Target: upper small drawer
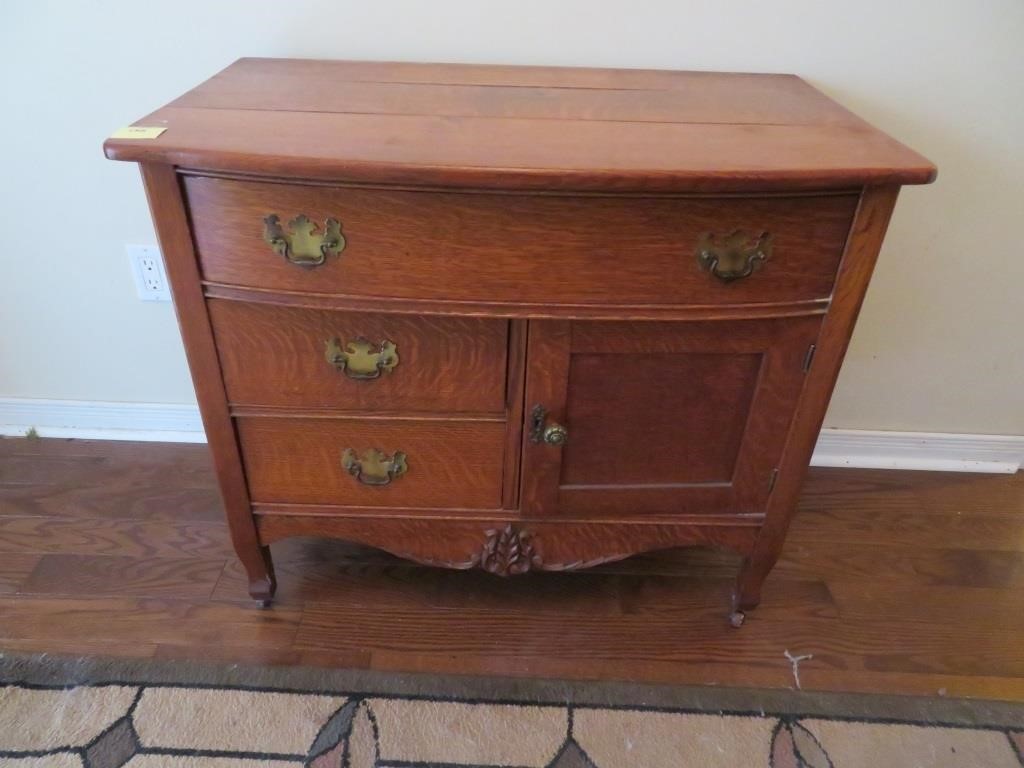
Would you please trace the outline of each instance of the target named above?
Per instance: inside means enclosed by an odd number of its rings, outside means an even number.
[[[365,297],[544,304],[686,305],[788,302],[828,298],[858,199],[854,193],[807,197],[618,197],[499,194],[347,188],[188,177],[184,180],[203,277],[208,281],[240,286]]]
[[[329,311],[210,299],[208,306],[229,401],[235,404],[355,410],[502,413],[505,407],[508,321],[494,319],[416,316]]]

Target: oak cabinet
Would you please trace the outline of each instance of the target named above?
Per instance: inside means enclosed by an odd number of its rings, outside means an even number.
[[[244,59],[140,122],[146,129],[106,141],[109,158],[140,162],[236,551],[248,572],[251,594],[268,605],[276,587],[270,546],[285,536],[340,536],[440,567],[485,569],[501,576],[583,568],[649,550],[686,545],[727,546],[743,555],[731,616],[737,626],[760,598],[761,584],[780,554],[802,481],[900,185],[930,182],[932,165],[793,76]]]
[[[820,324],[819,317],[777,319],[667,322],[530,321],[526,400],[530,425],[524,445],[524,514],[563,516],[607,515],[625,518],[706,514],[741,515],[763,512],[811,359]],[[551,445],[544,432],[554,424],[565,425],[564,444]]]

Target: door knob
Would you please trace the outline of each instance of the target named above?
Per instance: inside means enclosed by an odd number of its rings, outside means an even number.
[[[549,445],[558,446],[565,444],[568,438],[568,431],[564,426],[557,424],[551,424],[543,431],[543,441]]]
[[[554,446],[560,446],[566,444],[568,437],[568,429],[562,425],[555,423],[546,424],[548,412],[542,404],[536,404],[531,412],[530,440],[534,443],[544,443]]]

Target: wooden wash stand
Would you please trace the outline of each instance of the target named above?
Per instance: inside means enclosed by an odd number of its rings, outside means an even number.
[[[661,548],[702,544],[730,548],[743,555],[730,616],[736,626],[759,601],[762,582],[776,562],[900,185],[929,183],[935,167],[792,75],[244,59],[136,124],[144,128],[105,142],[107,157],[140,163],[236,551],[247,571],[252,597],[269,604],[276,588],[269,545],[289,535],[341,537],[427,564],[507,575],[583,568]]]

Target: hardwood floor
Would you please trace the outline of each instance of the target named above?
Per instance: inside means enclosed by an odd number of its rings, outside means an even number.
[[[708,550],[682,550],[643,556],[579,574],[533,574],[512,580],[425,568],[340,542],[295,539],[273,545],[280,587],[274,608],[261,611],[247,598],[242,570],[231,553],[206,446],[0,438],[0,650],[340,666],[380,669],[781,687],[794,685],[786,652],[814,655],[799,668],[806,689],[959,695],[1024,700],[1024,472],[1014,476],[854,470],[813,470],[782,559],[766,585],[763,604],[738,631],[724,617],[736,564],[734,556]]]

